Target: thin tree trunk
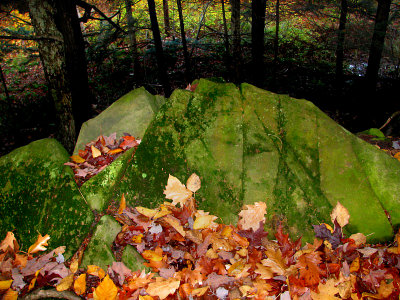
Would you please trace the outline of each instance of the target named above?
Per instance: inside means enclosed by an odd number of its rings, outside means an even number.
[[[128,27],[128,35],[130,47],[132,52],[133,60],[134,74],[135,72],[135,78],[140,79],[142,72],[139,60],[139,59],[136,34],[136,21],[133,17],[132,9],[131,4],[132,6],[131,0],[125,0],[126,10],[126,15]]]
[[[367,86],[371,89],[375,90],[378,78],[378,74],[382,55],[388,22],[389,18],[390,8],[392,0],[378,0],[378,5],[376,14],[375,21],[374,31],[370,48],[368,64],[367,70],[366,72]]]
[[[4,90],[5,96],[6,94],[6,100],[9,100],[10,97],[9,94],[6,81],[1,65],[0,63],[0,75]]]
[[[163,0],[163,4],[164,22],[164,26],[166,37],[170,37],[171,33],[170,22],[169,13],[168,0]]]
[[[221,0],[222,10],[223,22],[224,34],[225,54],[225,58],[226,70],[228,74],[230,74],[231,68],[231,61],[230,48],[229,37],[228,33],[226,17],[225,10],[225,5],[224,1],[226,0]]]
[[[76,134],[78,135],[82,124],[90,118],[91,104],[93,99],[89,89],[87,66],[84,41],[80,25],[78,18],[76,6],[74,0],[54,0],[56,12],[55,19],[57,27],[63,35],[65,64],[68,78],[68,82],[72,96],[72,104],[75,123]]]
[[[74,147],[76,134],[72,106],[72,94],[69,86],[64,53],[64,43],[62,34],[58,29],[55,20],[56,11],[54,2],[50,0],[28,0],[29,11],[33,27],[37,36],[50,36],[54,39],[38,40],[38,47],[43,66],[44,71],[49,87],[49,92],[54,101],[57,117],[58,124],[57,137],[66,149],[71,153]]]
[[[201,30],[205,17],[208,7],[209,6],[211,2],[209,1],[204,5],[203,10],[199,23],[196,35],[194,44],[191,50],[190,56],[189,57],[191,58],[193,54],[196,47],[196,42],[198,41],[200,34]]]
[[[263,84],[262,83],[264,78],[264,32],[265,20],[266,0],[252,0],[252,29],[251,33],[252,39],[252,58],[253,70],[252,79],[253,83],[259,86]]]
[[[182,43],[184,55],[185,65],[185,73],[186,81],[190,83],[192,79],[190,65],[189,53],[188,52],[186,37],[184,26],[184,22],[183,17],[181,0],[177,0],[178,11],[179,15],[180,27]]]
[[[230,0],[231,6],[231,20],[233,31],[233,57],[234,77],[234,81],[238,83],[241,79],[241,50],[240,23],[240,0]]]
[[[277,80],[277,72],[279,57],[278,58],[279,50],[279,37],[280,17],[280,1],[276,0],[275,15],[275,22],[276,28],[274,40],[274,54],[273,73],[273,83],[276,88]]]
[[[167,74],[167,71],[164,62],[164,57],[161,39],[159,27],[157,19],[156,11],[155,6],[155,0],[148,0],[148,5],[153,35],[156,51],[156,56],[158,67],[158,73],[159,79],[163,87],[166,98],[171,94],[171,89]]]
[[[347,0],[341,0],[341,6],[339,26],[338,33],[338,39],[336,51],[336,80],[338,88],[341,89],[343,84],[343,78],[344,74],[343,73],[344,51],[345,31],[346,27],[347,17],[348,5]]]

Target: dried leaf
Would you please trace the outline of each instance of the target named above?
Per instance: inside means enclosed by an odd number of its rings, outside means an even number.
[[[176,206],[179,202],[182,208],[186,202],[192,195],[192,191],[188,190],[177,178],[171,175],[169,175],[167,186],[165,187],[164,194],[165,194],[167,199],[169,199],[173,200],[172,205]]]
[[[118,214],[122,214],[123,211],[126,207],[126,200],[124,194],[122,194],[120,205],[118,210]]]
[[[15,252],[18,252],[19,248],[19,246],[13,232],[7,232],[5,239],[1,242],[0,247],[0,251],[7,252],[10,250],[8,248]]]
[[[85,162],[85,159],[78,155],[73,155],[69,158],[74,162],[77,163],[77,164]]]
[[[200,189],[201,185],[201,181],[198,175],[194,173],[188,178],[186,185],[188,189],[194,193],[198,190]]]
[[[3,300],[16,300],[18,299],[18,295],[19,295],[17,291],[15,291],[10,288],[11,289],[8,289],[6,293],[3,296]]]
[[[157,214],[157,210],[153,209],[149,209],[144,207],[135,207],[136,210],[141,214],[151,219],[152,218]]]
[[[257,202],[253,204],[255,205],[245,205],[245,207],[239,214],[240,219],[239,219],[238,223],[238,227],[243,230],[248,230],[252,229],[253,231],[257,231],[260,227],[260,222],[265,222],[266,206],[265,202]]]
[[[124,150],[120,148],[116,148],[116,149],[111,150],[107,152],[108,153],[106,154],[113,155],[123,152]]]
[[[88,265],[87,268],[87,274],[89,275],[93,275],[99,277],[101,279],[103,279],[104,278],[106,274],[104,270],[100,267],[96,265]]]
[[[94,299],[97,300],[109,300],[116,299],[118,292],[118,290],[114,283],[110,278],[108,275],[107,275],[95,290],[93,294]]]
[[[68,290],[71,286],[73,282],[74,278],[74,274],[71,274],[61,280],[60,283],[56,286],[56,290],[59,291],[61,291]]]
[[[81,273],[75,281],[73,287],[74,290],[77,295],[81,295],[85,293],[86,289],[86,273],[83,273],[82,275]]]
[[[174,294],[177,289],[179,288],[180,284],[180,280],[175,278],[163,279],[165,278],[157,277],[155,282],[149,284],[146,290],[147,293],[151,296],[157,296],[161,299],[164,299],[169,296],[167,295]]]
[[[191,292],[191,296],[201,297],[202,296],[206,293],[209,288],[208,286],[204,286],[206,287],[196,288],[198,289],[193,289]]]
[[[162,255],[161,255],[156,252],[152,250],[146,250],[141,254],[143,258],[152,261],[162,261],[163,258]]]
[[[331,220],[333,224],[335,220],[337,221],[340,227],[343,227],[348,224],[348,223],[350,216],[348,210],[339,202],[337,202],[337,204],[333,210],[330,216],[331,216]]]
[[[184,238],[186,234],[184,229],[183,227],[180,223],[179,219],[176,218],[171,215],[167,215],[162,219],[166,222],[171,226],[180,234],[181,234]]]
[[[364,234],[360,233],[355,233],[357,234],[352,234],[349,238],[354,240],[355,243],[358,247],[365,244],[366,242],[366,236]]]
[[[47,233],[45,236],[41,236],[41,234],[39,234],[39,235],[36,242],[32,245],[30,246],[28,250],[28,254],[33,254],[39,251],[44,251],[46,250],[45,246],[48,246],[47,242],[50,238],[50,237]]]
[[[311,291],[312,299],[315,300],[337,300],[342,299],[335,296],[334,295],[338,293],[339,293],[339,289],[335,286],[336,282],[334,279],[329,279],[325,284],[321,283],[319,283],[318,288],[319,293],[317,293],[313,291]]]
[[[97,148],[92,145],[91,147],[92,155],[93,158],[96,158],[102,155],[101,151],[97,149]]]
[[[211,215],[202,211],[197,211],[195,215],[197,217],[196,218],[193,224],[193,228],[194,230],[215,227],[215,225],[217,226],[219,225],[213,222],[214,221],[218,218],[218,217]]]
[[[12,279],[10,280],[6,280],[0,281],[0,290],[6,290],[10,288],[13,281]]]

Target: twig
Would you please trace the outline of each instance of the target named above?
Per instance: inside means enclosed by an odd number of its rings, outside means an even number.
[[[70,291],[58,291],[55,289],[44,290],[42,289],[38,289],[33,292],[28,294],[21,299],[28,300],[33,300],[47,298],[65,299],[74,300],[79,300],[83,299]]]
[[[392,114],[384,124],[385,125],[383,125],[378,129],[381,130],[388,125],[391,121],[393,119],[397,116],[400,115],[400,111],[396,111],[396,112]]]

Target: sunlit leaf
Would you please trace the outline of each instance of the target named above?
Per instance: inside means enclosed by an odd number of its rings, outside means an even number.
[[[126,207],[126,200],[124,194],[122,194],[120,205],[118,210],[118,214],[122,214],[123,211]]]
[[[80,163],[86,162],[85,161],[85,159],[78,155],[73,155],[69,158],[74,162],[79,164]]]
[[[188,189],[194,193],[198,190],[200,189],[201,185],[201,181],[198,175],[194,173],[188,178],[186,185]]]
[[[245,207],[239,214],[240,219],[239,219],[238,223],[238,227],[244,230],[248,230],[253,229],[251,230],[256,231],[258,230],[260,226],[260,222],[265,222],[266,206],[265,202],[257,202],[253,204],[255,205],[245,205]]]
[[[159,277],[157,277],[155,282],[149,284],[146,290],[147,293],[151,296],[157,296],[161,299],[165,299],[168,295],[173,294],[174,294],[177,289],[178,289],[180,285],[180,281],[179,279],[171,278],[166,279]]]
[[[171,175],[169,175],[167,186],[165,187],[164,194],[165,194],[167,199],[169,199],[173,200],[172,205],[176,205],[176,204],[180,203],[181,207],[183,207],[185,203],[192,195],[192,191],[188,190],[185,186],[185,185],[180,182],[177,178]]]
[[[39,235],[36,242],[34,244],[30,246],[28,250],[28,254],[33,254],[39,251],[45,251],[47,248],[44,247],[48,246],[47,242],[50,238],[50,237],[47,233],[45,236],[41,236],[41,234],[39,234]]]
[[[101,282],[97,288],[95,290],[93,294],[94,299],[99,300],[111,300],[116,299],[117,293],[118,295],[118,290],[114,283],[110,278],[108,274]]]
[[[161,261],[163,259],[162,255],[159,254],[152,250],[144,250],[142,254],[143,258],[148,259],[146,260],[157,261]]]
[[[102,155],[101,151],[92,145],[91,148],[93,158],[96,158]]]
[[[0,290],[6,290],[10,288],[13,281],[12,279],[10,280],[6,280],[0,281]]]
[[[81,295],[85,293],[86,291],[86,273],[83,273],[82,275],[81,273],[75,281],[73,287],[74,290],[77,295]]]
[[[71,274],[61,280],[59,284],[56,286],[56,290],[59,291],[61,291],[68,290],[71,286],[74,280],[74,274]]]
[[[18,252],[19,248],[19,246],[13,232],[7,232],[5,239],[1,242],[0,247],[0,251],[7,252],[9,248],[15,252]]]
[[[350,215],[347,209],[339,202],[337,202],[337,204],[333,210],[331,214],[331,220],[333,224],[335,220],[337,221],[340,227],[343,227],[348,224],[348,223],[350,216]]]

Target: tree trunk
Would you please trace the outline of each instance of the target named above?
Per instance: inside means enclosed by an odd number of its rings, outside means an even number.
[[[159,79],[163,87],[166,98],[171,94],[171,89],[167,74],[167,71],[164,62],[164,57],[161,39],[159,27],[157,19],[156,11],[155,6],[155,0],[148,0],[148,5],[152,31],[156,50],[156,56],[158,67],[158,73]]]
[[[52,0],[28,0],[29,11],[33,27],[37,36],[43,36],[48,38],[38,40],[38,47],[43,66],[44,71],[49,87],[49,92],[54,101],[57,117],[58,124],[57,137],[66,149],[71,153],[74,147],[76,134],[72,106],[72,93],[69,85],[67,73],[66,62],[64,54],[64,45],[63,36],[57,27],[55,20],[56,17],[55,4]]]
[[[278,66],[279,42],[279,37],[280,17],[280,1],[276,0],[275,15],[275,22],[276,28],[274,40],[274,53],[273,72],[273,84],[276,89],[277,81],[277,70]]]
[[[164,22],[164,26],[166,37],[170,37],[171,33],[170,22],[169,13],[168,0],[163,0],[163,4]]]
[[[68,82],[72,96],[72,104],[76,134],[78,135],[82,124],[90,118],[91,104],[93,99],[89,89],[86,57],[85,52],[85,45],[78,18],[76,6],[74,0],[55,0],[55,21],[57,27],[63,35],[65,64],[68,78]]]
[[[240,25],[240,0],[230,0],[231,6],[231,20],[233,31],[233,57],[234,77],[234,81],[238,83],[241,79],[241,48]]]
[[[133,63],[135,78],[137,78],[140,82],[142,72],[139,60],[139,59],[136,34],[136,21],[133,17],[132,9],[131,4],[132,6],[131,0],[125,0],[126,10],[126,15],[128,27],[128,34],[129,42],[132,53],[133,59]]]
[[[4,91],[6,98],[7,102],[8,101],[10,97],[9,98],[9,94],[6,81],[1,65],[0,63],[0,77],[3,85]]]
[[[192,79],[190,67],[190,62],[188,50],[187,45],[186,36],[184,26],[184,22],[183,17],[181,0],[177,0],[178,11],[179,15],[180,27],[182,43],[184,55],[185,65],[185,73],[186,81],[190,83]]]
[[[229,77],[231,73],[231,68],[232,64],[231,61],[230,48],[229,37],[228,33],[226,17],[225,10],[225,0],[221,0],[222,9],[223,23],[224,35],[225,53],[225,57],[226,71],[228,75]]]
[[[253,76],[252,80],[255,85],[261,86],[264,78],[264,32],[265,20],[266,0],[252,0],[252,29],[251,33],[252,41],[252,52]]]
[[[341,89],[343,84],[343,73],[344,51],[345,30],[346,26],[347,18],[348,5],[347,0],[341,0],[341,6],[339,26],[338,33],[338,39],[336,51],[336,80],[338,88]]]
[[[367,86],[371,89],[375,90],[377,82],[380,63],[384,46],[385,37],[388,24],[390,9],[391,4],[392,0],[378,0],[378,5],[376,14],[375,21],[374,31],[370,48],[368,63],[367,71],[366,72]]]

